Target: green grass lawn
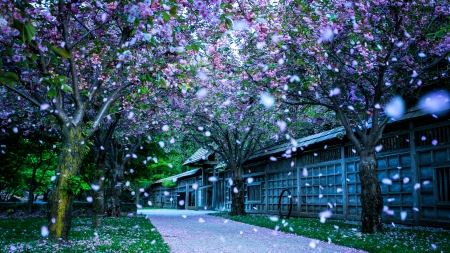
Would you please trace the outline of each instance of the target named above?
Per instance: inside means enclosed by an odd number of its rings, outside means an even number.
[[[293,218],[295,219],[273,221],[266,216],[257,215],[237,216],[230,216],[224,212],[217,214],[210,214],[228,219],[271,229],[277,229],[284,232],[291,233],[326,242],[331,242],[340,245],[363,250],[374,253],[383,252],[450,252],[450,230],[410,227],[395,227],[386,224],[383,232],[372,234],[361,234],[359,225],[346,223],[341,221],[331,220],[322,223],[317,219]]]
[[[64,244],[59,244],[51,241],[41,236],[41,227],[47,224],[47,220],[43,218],[5,219],[0,219],[0,252],[53,252],[57,251],[68,252],[170,252],[169,247],[163,240],[161,236],[149,220],[142,217],[124,217],[120,218],[104,218],[103,223],[103,228],[93,229],[92,226],[91,218],[74,218],[72,222],[72,227],[69,238],[69,242]]]

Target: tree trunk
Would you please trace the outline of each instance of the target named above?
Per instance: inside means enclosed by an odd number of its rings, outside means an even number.
[[[361,192],[362,214],[361,213],[362,228],[362,232],[367,233],[372,233],[377,232],[382,230],[381,216],[382,212],[383,204],[383,200],[381,194],[381,190],[380,186],[378,182],[378,172],[377,174],[378,163],[376,159],[375,153],[373,149],[369,150],[364,150],[360,155],[360,170]]]
[[[28,203],[28,212],[30,215],[33,211],[34,195],[34,186],[36,174],[37,168],[37,166],[36,165],[33,169],[32,176],[30,182],[29,188]]]
[[[74,184],[69,184],[69,182],[75,183],[74,177],[78,177],[85,151],[84,139],[82,134],[82,130],[73,126],[64,129],[64,139],[59,160],[57,171],[59,174],[57,178],[55,187],[52,191],[48,202],[49,218],[49,237],[53,240],[57,241],[60,237],[63,240],[67,240],[71,228],[72,212],[72,207],[74,196],[74,194],[71,189],[75,189]]]
[[[110,169],[108,185],[107,196],[107,215],[111,217],[120,217],[120,200],[122,192],[122,182],[124,179],[123,170],[123,166],[117,164],[113,164]]]
[[[239,176],[235,176],[231,179],[233,180],[233,184],[231,187],[232,202],[230,215],[246,215],[245,208],[245,196],[244,183],[244,179]]]
[[[134,183],[135,187],[135,202],[138,206],[140,203],[140,196],[139,183],[136,179]]]
[[[93,204],[92,202],[93,212],[92,223],[94,228],[102,227],[102,219],[105,212],[104,209],[104,188],[105,172],[105,168],[106,152],[99,149],[97,156],[96,163],[96,173],[95,180],[94,184],[98,185],[99,189],[98,191],[93,191]]]

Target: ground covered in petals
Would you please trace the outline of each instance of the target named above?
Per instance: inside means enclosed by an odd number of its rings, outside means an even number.
[[[55,243],[46,238],[41,236],[41,227],[47,224],[47,220],[43,218],[5,219],[0,219],[0,252],[55,252],[55,251],[68,252],[169,252],[169,247],[163,240],[161,236],[149,220],[142,217],[123,217],[118,219],[114,218],[104,218],[104,228],[93,229],[91,218],[74,218],[72,224],[72,229],[70,235],[69,242],[65,243]]]
[[[151,221],[161,234],[164,239],[169,245],[172,253],[190,253],[194,252],[203,253],[269,253],[289,253],[310,252],[333,253],[355,252],[362,253],[366,251],[341,246],[331,243],[329,244],[318,240],[292,234],[282,232],[272,228],[265,228],[233,221],[231,220],[207,215],[208,211],[174,210],[164,210],[143,210],[138,212],[148,216]]]
[[[224,212],[210,215],[219,216],[228,219],[258,226],[274,229],[307,237],[325,242],[329,242],[340,245],[372,252],[450,252],[450,230],[437,228],[415,227],[401,226],[393,224],[386,225],[383,232],[372,234],[364,234],[359,231],[361,226],[359,222],[348,222],[332,220],[327,220],[323,224],[317,219],[295,219],[282,220],[275,217],[262,215],[230,216]]]

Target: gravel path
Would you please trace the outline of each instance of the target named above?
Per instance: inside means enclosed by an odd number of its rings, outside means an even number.
[[[285,253],[294,252],[359,252],[363,251],[327,243],[304,237],[255,226],[207,215],[208,211],[165,210],[143,210],[138,212],[148,216],[153,224],[161,234],[165,241],[170,247],[172,252],[177,253],[207,252],[211,253],[226,252],[281,252]]]

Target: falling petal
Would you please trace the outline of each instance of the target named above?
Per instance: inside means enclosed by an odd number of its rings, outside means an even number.
[[[384,145],[379,144],[381,145],[376,146],[375,149],[376,152],[380,152],[382,150],[383,146]]]
[[[213,182],[219,181],[217,180],[219,179],[215,176],[212,176],[208,178],[208,181]]]
[[[249,184],[253,183],[254,179],[251,177],[247,178],[248,185]]]
[[[414,186],[415,191],[416,190],[420,189],[420,184],[418,183],[417,182]]]
[[[45,103],[44,103],[40,105],[40,110],[42,111],[46,110],[51,106],[49,104]]]
[[[403,99],[399,96],[395,96],[385,107],[385,111],[386,115],[397,120],[401,119],[403,117],[405,110],[405,103]]]
[[[203,218],[199,218],[199,222],[202,223],[206,222],[205,221]]]
[[[204,88],[202,88],[198,90],[196,94],[196,95],[198,99],[202,99],[206,97],[208,93],[208,90]]]
[[[326,219],[330,218],[332,216],[332,212],[329,210],[324,210],[326,211],[321,211],[323,212],[319,213],[320,221],[321,223],[325,223]]]
[[[258,48],[256,49],[261,49],[267,44],[265,42],[257,42],[256,47]]]
[[[403,222],[407,217],[407,212],[403,211],[400,213],[401,219]]]
[[[98,191],[100,188],[100,186],[95,184],[91,184],[91,188],[95,191]]]
[[[164,125],[162,128],[163,131],[165,132],[169,131],[169,126],[168,125]]]
[[[302,173],[303,176],[306,177],[308,176],[308,172],[307,168],[303,168]]]
[[[450,95],[447,91],[444,90],[440,91],[434,91],[429,93],[421,98],[419,102],[419,107],[423,112],[431,114],[435,114],[438,116],[444,115],[447,112],[445,111],[450,109]]]
[[[266,108],[270,108],[274,105],[275,101],[274,97],[268,93],[262,93],[260,97],[261,101],[261,102]]]
[[[233,29],[237,31],[243,31],[249,29],[249,25],[247,21],[242,19],[243,20],[237,20],[233,21]]]
[[[42,226],[41,229],[41,236],[43,237],[47,237],[49,235],[49,231],[47,227],[48,226]]]
[[[386,185],[392,185],[392,180],[388,178],[384,178],[383,180],[382,178],[382,183]]]
[[[92,202],[93,200],[94,199],[90,196],[86,198],[87,202]]]
[[[321,31],[321,37],[320,42],[323,41],[331,41],[333,37],[334,34],[332,29],[329,27],[325,28],[325,29]]]
[[[106,13],[103,13],[101,17],[102,22],[106,22],[107,18],[108,17]]]
[[[285,121],[277,121],[276,124],[279,128],[281,132],[287,131],[286,130],[287,125]]]
[[[195,182],[192,186],[192,187],[194,190],[198,189],[198,184],[196,183]]]
[[[280,219],[279,218],[275,216],[271,216],[269,219],[274,222],[276,222]]]

